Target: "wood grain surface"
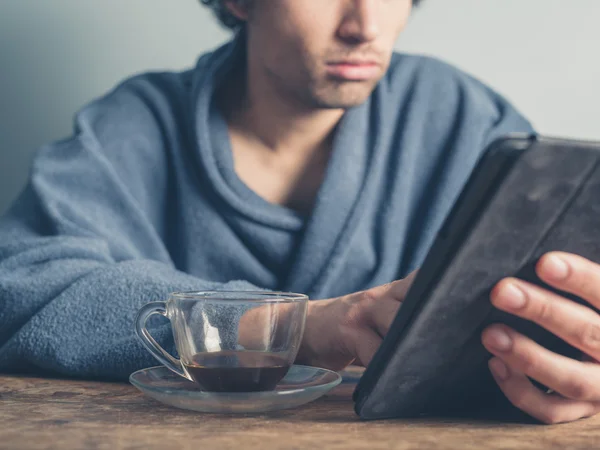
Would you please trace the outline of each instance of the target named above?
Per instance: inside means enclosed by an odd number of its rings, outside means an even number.
[[[398,420],[362,422],[355,416],[351,399],[352,385],[342,384],[327,396],[301,408],[276,413],[253,416],[232,416],[210,415],[175,409],[161,404],[145,396],[129,384],[36,378],[19,376],[0,376],[0,449],[80,449],[84,448],[103,449],[153,449],[230,449],[260,450],[281,449],[464,449],[600,449],[600,418],[587,419],[568,424],[551,426],[507,423],[478,420]]]

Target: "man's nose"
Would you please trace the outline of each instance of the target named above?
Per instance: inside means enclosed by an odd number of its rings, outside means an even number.
[[[340,37],[345,40],[351,41],[355,43],[369,42],[375,40],[379,34],[379,4],[381,0],[348,0],[347,5],[347,11],[339,31]]]

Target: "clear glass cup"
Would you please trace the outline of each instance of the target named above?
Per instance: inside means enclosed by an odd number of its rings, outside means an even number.
[[[202,389],[215,392],[246,392],[272,390],[286,374],[296,358],[303,336],[309,297],[302,294],[262,291],[207,291],[173,293],[166,302],[152,302],[141,308],[136,319],[136,332],[144,345],[162,364],[175,373],[200,385]],[[146,329],[146,322],[153,314],[160,314],[171,321],[175,344],[180,359],[176,359],[160,346]]]

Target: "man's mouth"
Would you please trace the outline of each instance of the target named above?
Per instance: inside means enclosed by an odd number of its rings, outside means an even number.
[[[372,60],[357,60],[350,59],[346,60],[335,61],[327,63],[327,74],[338,79],[350,81],[366,81],[376,79],[380,74],[381,69],[380,64]]]

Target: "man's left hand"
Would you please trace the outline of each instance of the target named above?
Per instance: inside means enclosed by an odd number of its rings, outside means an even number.
[[[537,323],[573,346],[582,351],[582,360],[576,360],[551,352],[523,335],[504,325],[498,324],[490,326],[483,332],[482,339],[484,346],[494,355],[489,363],[490,370],[499,386],[512,404],[544,423],[557,423],[571,421],[597,414],[600,410],[600,321],[600,315],[593,310],[535,285],[513,278],[506,278],[499,282],[491,292],[491,303],[499,309]],[[543,256],[536,265],[536,271],[541,280],[561,291],[571,293],[583,299],[600,310],[600,265],[576,255],[553,251]],[[543,392],[532,384],[528,377],[538,381],[550,389],[549,393]]]

